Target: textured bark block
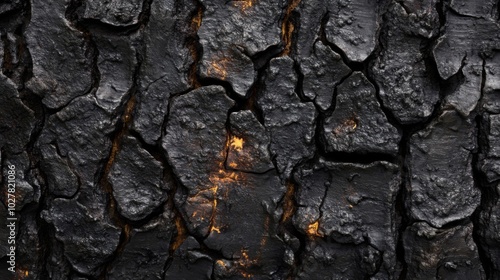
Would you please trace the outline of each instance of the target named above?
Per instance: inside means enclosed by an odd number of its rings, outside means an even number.
[[[143,5],[143,0],[135,0],[131,1],[117,0],[104,1],[94,0],[86,0],[85,7],[84,18],[94,19],[115,26],[124,26],[138,23],[139,18]]]
[[[46,145],[41,148],[42,159],[41,166],[41,170],[47,177],[47,182],[50,193],[54,194],[56,196],[69,198],[75,195],[80,185],[78,181],[79,179],[77,175],[71,168],[67,158],[62,157],[58,154],[57,147],[53,145]]]
[[[141,148],[138,141],[132,137],[125,137],[122,141],[120,149],[110,170],[109,179],[113,189],[113,195],[116,200],[118,209],[121,215],[131,220],[136,221],[143,220],[167,200],[167,187],[163,180],[163,165],[145,150]]]
[[[268,278],[274,276],[282,278],[280,270],[283,266],[285,247],[283,242],[278,236],[278,222],[281,215],[276,211],[278,202],[285,192],[285,188],[281,184],[278,176],[273,172],[262,174],[250,174],[238,172],[231,174],[231,178],[222,178],[214,182],[215,193],[214,208],[211,219],[211,230],[204,242],[209,248],[219,251],[226,260],[236,258],[240,261],[228,263],[225,274],[229,274],[234,268],[247,278],[257,277]],[[252,235],[247,235],[250,231]]]
[[[230,125],[231,135],[226,162],[226,168],[247,172],[263,173],[274,168],[271,159],[269,151],[270,138],[267,131],[259,122],[251,111],[247,110],[243,111],[231,113],[230,118]]]
[[[55,114],[51,115],[47,120],[44,129],[39,138],[37,145],[43,150],[44,146],[55,144],[61,157],[66,157],[80,178],[82,185],[88,184],[93,186],[95,177],[99,172],[102,163],[107,157],[111,149],[111,141],[108,136],[114,131],[117,117],[108,114],[107,112],[96,105],[96,99],[92,96],[87,95],[76,99],[63,109]]]
[[[423,220],[435,227],[440,227],[448,223],[470,216],[479,204],[480,200],[480,192],[474,185],[471,162],[473,157],[471,153],[476,147],[476,141],[474,135],[476,131],[472,122],[453,111],[446,111],[427,128],[413,135],[410,141],[410,153],[407,162],[410,169],[410,183],[407,187],[409,194],[408,206],[413,217],[418,220]]]
[[[375,79],[380,89],[380,97],[385,107],[389,109],[400,123],[406,124],[418,122],[425,120],[432,114],[435,105],[439,99],[439,82],[426,62],[428,54],[422,51],[422,45],[430,43],[429,39],[437,33],[439,22],[434,0],[429,0],[419,5],[411,1],[405,4],[394,3],[390,5],[387,17],[387,26],[383,31],[383,48],[374,63],[372,69]]]
[[[69,1],[52,1],[48,2],[34,1],[31,6],[31,20],[26,31],[27,42],[33,62],[33,75],[27,86],[34,92],[43,97],[43,103],[50,108],[59,108],[64,106],[76,97],[81,96],[90,91],[92,81],[91,72],[92,67],[89,55],[90,47],[83,34],[70,25],[69,21],[65,17],[66,6]]]
[[[225,177],[224,164],[226,158],[227,138],[225,125],[227,118],[227,112],[235,103],[226,95],[224,89],[218,85],[209,87],[203,87],[174,99],[171,108],[171,117],[166,124],[166,133],[162,143],[163,148],[172,167],[174,172],[182,185],[187,188],[187,200],[182,207],[189,219],[188,227],[202,236],[208,234],[210,217],[213,206],[213,180],[220,176]],[[194,215],[195,211],[200,211],[200,207],[205,208],[198,215]],[[177,200],[182,205],[185,202]]]
[[[213,265],[213,261],[211,257],[205,254],[198,252],[200,245],[193,237],[188,237],[180,246],[176,251],[173,257],[173,260],[165,274],[165,279],[170,279],[189,280],[194,279],[207,280],[211,279]]]
[[[264,87],[262,93],[256,103],[262,111],[264,116],[264,125],[271,135],[271,142],[270,147],[271,155],[276,158],[277,171],[286,178],[290,176],[293,167],[302,160],[312,157],[314,153],[314,142],[315,120],[317,114],[313,104],[309,102],[301,102],[295,91],[297,80],[297,75],[294,71],[293,66],[293,60],[287,57],[276,58],[271,60],[269,68],[264,79]]]
[[[133,85],[133,77],[137,62],[135,49],[132,45],[131,39],[127,37],[116,37],[96,35],[95,40],[99,52],[99,56],[97,62],[100,78],[98,88],[95,94],[99,106],[100,106],[111,112],[115,111],[118,107],[124,103],[127,96]]]
[[[403,238],[404,247],[406,252],[405,257],[408,267],[406,277],[412,279],[485,279],[484,272],[480,262],[476,246],[473,240],[472,231],[472,224],[466,224],[447,229],[437,229],[430,226],[424,222],[418,222],[409,227],[405,232]]]
[[[376,46],[378,26],[380,25],[377,12],[377,5],[379,1],[371,0],[361,0],[349,1],[337,0],[331,2],[330,13],[330,17],[326,25],[325,30],[326,36],[328,40],[340,48],[345,54],[350,61],[361,62],[365,60],[372,53]]]
[[[198,32],[199,40],[203,49],[203,55],[200,66],[200,73],[203,78],[214,78],[229,82],[236,94],[244,97],[256,78],[256,73],[253,69],[254,66],[251,57],[281,43],[280,16],[284,8],[284,1],[279,0],[263,1],[246,0],[242,1],[227,1],[201,0],[205,8],[202,21]]]
[[[500,41],[498,37],[498,30],[499,26],[497,22],[491,19],[466,17],[452,12],[447,14],[446,30],[439,39],[433,51],[438,70],[440,75],[443,79],[447,79],[459,72],[464,76],[453,93],[448,95],[445,100],[445,104],[455,109],[464,115],[469,115],[476,106],[480,98],[481,94],[482,52],[498,48]]]
[[[142,41],[145,48],[138,78],[137,104],[132,125],[133,129],[139,132],[146,143],[153,145],[160,139],[162,127],[165,121],[165,116],[168,112],[169,100],[172,95],[187,91],[191,86],[188,79],[189,66],[193,63],[193,58],[186,44],[188,33],[185,26],[189,25],[190,14],[194,12],[195,8],[190,2],[186,1],[180,7],[175,5],[173,0],[167,1],[152,1],[149,22],[142,34]]]
[[[323,45],[321,42],[317,42],[314,46],[314,53],[310,56],[301,60],[300,66],[300,70],[303,76],[304,74],[303,87],[304,96],[314,101],[314,103],[322,110],[328,110],[332,104],[335,86],[350,73],[350,69],[344,64],[340,55],[331,50],[328,46]]]
[[[356,246],[326,242],[321,240],[307,245],[303,257],[303,263],[297,275],[297,279],[304,280],[309,279],[313,275],[319,279],[369,279],[373,276],[376,280],[378,276],[374,276],[380,266],[381,256],[379,252],[371,246],[363,244]]]
[[[3,104],[0,108],[0,131],[2,132],[0,135],[0,146],[4,152],[11,153],[20,153],[26,148],[36,121],[35,119],[34,112],[23,103],[15,86],[12,81],[2,74],[0,74],[0,104]]]
[[[378,254],[383,255],[383,269],[390,275],[394,274],[396,240],[397,233],[393,227],[395,211],[394,204],[400,180],[397,166],[384,162],[379,162],[368,165],[333,163],[321,161],[310,168],[301,168],[295,177],[299,187],[297,201],[299,206],[293,219],[296,227],[310,237],[326,237],[340,243],[359,244],[366,242],[378,250]]]
[[[75,270],[86,275],[99,275],[100,271],[100,266],[110,259],[112,254],[117,248],[120,236],[120,230],[100,215],[97,216],[88,209],[79,203],[74,201],[63,199],[55,199],[52,204],[51,208],[42,213],[43,218],[48,222],[54,225],[56,239],[60,241],[64,244],[64,254]],[[97,205],[101,208],[104,205]]]
[[[480,215],[478,229],[477,233],[480,237],[479,245],[487,256],[490,262],[491,266],[487,266],[491,269],[490,273],[491,280],[500,277],[500,204],[497,198],[490,205],[486,205]],[[497,197],[500,193],[500,189],[497,185],[495,194]]]
[[[331,152],[342,152],[366,154],[367,153],[385,153],[393,155],[397,154],[398,150],[398,146],[401,136],[397,129],[389,123],[377,100],[374,86],[371,84],[361,72],[355,72],[341,83],[337,88],[336,106],[334,111],[331,116],[325,119],[323,127],[323,131],[326,142],[326,151]]]
[[[138,229],[133,229],[130,233],[130,239],[119,256],[111,265],[112,268],[109,273],[109,279],[123,279],[127,280],[140,279],[163,279],[164,266],[169,256],[169,246],[173,233],[173,224],[170,212],[165,212],[157,218]]]

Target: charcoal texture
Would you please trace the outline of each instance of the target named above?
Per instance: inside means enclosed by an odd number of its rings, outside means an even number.
[[[58,1],[0,0],[0,269],[0,279],[73,280],[121,279],[206,280],[441,279],[500,279],[500,3],[495,0],[225,0],[62,0]],[[9,171],[15,166],[15,192],[10,192]],[[17,219],[14,232],[7,227],[12,212]],[[8,270],[14,244],[15,272]]]

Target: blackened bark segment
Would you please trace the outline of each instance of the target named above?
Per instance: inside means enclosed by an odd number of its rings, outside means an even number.
[[[295,10],[300,16],[299,19],[299,23],[294,30],[295,34],[295,48],[294,53],[299,57],[308,57],[314,54],[314,46],[320,36],[320,32],[323,18],[328,15],[328,10],[327,1],[321,0],[310,0],[308,1],[300,1]]]
[[[474,124],[469,118],[462,117],[455,111],[444,111],[429,127],[413,135],[410,140],[410,152],[407,161],[410,171],[410,183],[407,187],[409,200],[407,201],[410,212],[413,218],[425,221],[435,227],[441,227],[447,223],[469,217],[479,204],[480,200],[480,193],[474,183],[471,164],[472,160],[472,152],[476,147],[476,141],[475,137],[476,131]]]
[[[62,157],[58,154],[57,147],[53,145],[45,145],[40,148],[42,157],[41,164],[41,170],[46,176],[46,183],[49,189],[49,192],[57,197],[65,197],[69,198],[75,195],[80,185],[78,176],[71,168],[67,158]]]
[[[485,175],[486,179],[490,183],[494,182],[500,179],[500,152],[499,148],[500,140],[500,115],[496,114],[486,114],[484,115],[486,127],[488,128],[486,136],[487,145],[483,149],[483,157],[481,169]]]
[[[314,155],[314,141],[315,121],[317,113],[313,104],[309,102],[303,103],[295,91],[296,85],[298,80],[297,75],[294,70],[294,61],[288,57],[279,57],[271,60],[269,68],[264,79],[264,87],[257,103],[264,115],[264,125],[271,135],[271,141],[270,150],[273,157],[276,157],[276,164],[278,171],[285,178],[289,177],[294,166],[301,161],[310,158]]]
[[[327,152],[340,152],[364,154],[369,153],[384,153],[392,155],[396,155],[398,151],[398,146],[401,136],[397,129],[391,125],[381,108],[376,96],[375,88],[366,78],[361,72],[354,72],[351,76],[346,79],[337,88],[336,106],[334,111],[331,116],[325,119],[323,130]]]
[[[499,48],[500,44],[499,33],[499,24],[494,20],[490,19],[466,17],[457,14],[453,12],[448,12],[446,16],[447,19],[444,33],[439,39],[433,51],[438,70],[440,75],[443,79],[447,79],[460,72],[464,77],[458,84],[451,94],[447,95],[444,101],[445,105],[454,108],[463,115],[469,115],[472,111],[476,107],[481,95],[481,77],[484,54]]]
[[[0,103],[2,106],[0,109],[0,131],[3,131],[0,135],[0,148],[7,153],[19,153],[23,151],[28,143],[32,132],[36,123],[34,112],[23,104],[15,85],[12,81],[2,74],[0,74]]]
[[[143,7],[143,0],[135,0],[131,1],[117,0],[106,1],[92,0],[85,0],[85,7],[84,18],[99,20],[101,22],[116,26],[124,26],[138,23],[139,17]]]
[[[114,260],[108,275],[108,279],[126,280],[145,279],[162,279],[164,267],[169,255],[169,247],[170,241],[173,235],[173,228],[172,213],[166,211],[157,218],[140,228],[131,230],[129,241],[125,246],[119,257]]]
[[[500,189],[497,185],[493,192],[495,199],[492,199],[490,205],[486,205],[480,215],[479,221],[478,232],[481,238],[479,244],[478,244],[486,254],[491,265],[492,266],[488,266],[491,279],[495,279],[500,277],[500,234],[499,236],[500,228],[500,203],[498,199],[500,195]]]
[[[309,168],[305,167],[299,170],[295,177],[299,188],[297,200],[299,207],[294,217],[294,223],[298,229],[311,238],[326,237],[339,243],[354,244],[358,245],[366,242],[375,248],[383,258],[382,267],[377,266],[377,271],[387,276],[394,275],[396,263],[396,247],[397,233],[393,227],[395,211],[394,205],[400,182],[399,168],[395,165],[384,162],[378,162],[368,165],[333,163],[320,160],[317,164]],[[343,262],[339,260],[338,266]]]
[[[10,1],[2,1],[2,3],[0,3],[0,15],[19,9],[22,7],[22,1],[20,0],[12,0]]]
[[[209,0],[201,0],[205,8],[201,25],[198,31],[199,40],[203,49],[203,55],[200,66],[201,77],[218,79],[229,82],[236,94],[244,97],[254,82],[256,75],[251,57],[260,52],[264,51],[273,46],[277,47],[281,42],[280,17],[285,7],[285,1],[279,0],[264,1],[246,0],[225,1]]]
[[[176,176],[187,191],[187,198],[177,200],[177,204],[182,205],[182,210],[188,221],[188,228],[199,236],[205,236],[209,231],[211,215],[213,211],[217,179],[230,177],[230,173],[225,172],[224,163],[226,158],[227,142],[227,133],[226,128],[227,112],[235,103],[227,96],[223,87],[217,86],[208,86],[197,89],[173,99],[171,107],[171,116],[166,125],[165,136],[162,141],[163,148]]]
[[[371,70],[380,90],[380,96],[384,107],[388,108],[400,123],[409,124],[423,121],[430,117],[434,109],[435,104],[439,101],[439,86],[438,81],[431,71],[433,70],[426,61],[428,55],[422,51],[422,45],[430,44],[430,38],[436,34],[439,26],[439,17],[435,8],[436,2],[432,0],[419,5],[411,5],[407,7],[395,2],[391,4],[386,16],[386,27],[382,32],[383,47],[372,66]]]
[[[406,278],[412,279],[486,279],[479,257],[476,245],[473,240],[472,231],[473,227],[471,223],[460,225],[446,229],[437,229],[424,222],[418,222],[407,228],[405,232],[403,240],[405,251],[405,257],[408,268]]]
[[[114,132],[117,119],[95,104],[98,103],[93,96],[87,95],[86,96],[78,98],[60,111],[55,114],[48,117],[44,128],[37,142],[37,146],[43,149],[43,146],[55,144],[61,157],[65,157],[70,161],[76,172],[81,178],[83,184],[93,186],[95,182],[95,179],[100,172],[101,165],[107,158],[111,149],[111,140],[108,136]]]
[[[56,232],[55,237],[64,244],[64,254],[75,270],[82,274],[97,277],[101,272],[101,266],[112,256],[118,245],[121,231],[116,227],[110,223],[109,219],[102,216],[104,213],[94,213],[90,211],[86,207],[75,201],[64,199],[55,199],[50,208],[42,213],[42,217],[49,223],[53,224]],[[98,205],[97,208],[105,209],[105,205]]]
[[[500,52],[492,52],[489,58],[485,59],[484,72],[485,76],[484,79],[483,98],[482,107],[487,111],[494,114],[500,114],[500,99],[498,93],[500,90]]]
[[[50,108],[60,108],[76,97],[83,95],[91,90],[92,82],[92,60],[89,42],[84,38],[84,34],[69,25],[69,21],[65,17],[66,8],[70,1],[32,1],[31,8],[31,21],[28,26],[26,32],[27,41],[33,62],[33,76],[27,85],[32,91],[43,97],[43,103]]]
[[[319,41],[314,46],[314,52],[312,55],[301,60],[300,65],[301,72],[304,76],[302,89],[305,97],[306,97],[313,101],[320,109],[325,111],[331,107],[335,86],[350,73],[350,69],[343,62],[341,56]]]
[[[366,244],[354,245],[339,244],[322,240],[315,240],[308,243],[302,257],[302,264],[299,268],[296,279],[303,280],[311,279],[311,274],[320,279],[372,279],[369,277],[374,276],[374,279],[395,279],[393,278],[378,278],[374,275],[380,266],[380,262],[382,257],[378,251],[372,247]]]
[[[491,0],[487,0],[479,2],[475,1],[461,0],[451,0],[450,6],[453,10],[459,14],[464,16],[489,18],[496,19],[498,15],[497,6],[499,1]]]
[[[285,245],[281,239],[277,236],[280,213],[275,210],[279,208],[277,203],[286,191],[275,171],[264,174],[252,174],[237,172],[229,179],[216,180],[217,194],[217,200],[213,215],[211,231],[204,243],[211,249],[219,251],[225,259],[239,259],[239,261],[228,263],[225,273],[230,274],[234,270],[239,271],[241,276],[258,277],[269,279],[274,275],[284,279],[283,273]],[[245,234],[252,231],[251,235]]]
[[[113,195],[116,200],[118,209],[121,215],[133,221],[138,221],[145,218],[166,201],[168,186],[165,186],[163,180],[163,167],[161,163],[140,146],[138,141],[133,137],[128,136],[122,139],[121,147],[110,170],[109,179],[113,189]]]
[[[189,67],[193,62],[193,58],[187,45],[186,41],[191,31],[187,30],[190,20],[190,16],[195,10],[195,6],[189,1],[185,1],[180,7],[175,5],[175,1],[152,1],[151,10],[148,23],[141,32],[143,50],[142,54],[143,58],[138,79],[137,104],[131,128],[140,133],[146,144],[155,145],[160,138],[165,117],[168,112],[169,100],[172,95],[187,91],[192,86],[189,82]]]
[[[242,171],[257,173],[263,173],[274,168],[269,151],[270,138],[268,133],[265,128],[261,125],[252,111],[246,110],[243,111],[231,113],[230,118],[230,128],[231,134],[226,163],[226,168]]]
[[[330,17],[325,30],[327,39],[341,49],[345,53],[347,58],[351,61],[362,62],[373,52],[377,43],[377,32],[380,25],[378,14],[378,6],[381,1],[371,0],[360,0],[352,1],[336,0],[331,2]]]
[[[210,173],[218,168],[225,161],[226,127],[227,111],[234,105],[234,101],[227,97],[225,90],[219,86],[209,86],[197,89],[174,99],[171,108],[171,117],[167,123],[165,136],[163,140],[163,147],[169,160],[182,184],[193,193],[209,187],[208,178]]]
[[[97,62],[100,78],[98,88],[95,94],[98,104],[108,111],[113,112],[126,101],[127,94],[133,85],[134,73],[137,62],[135,49],[132,45],[132,41],[130,37],[114,36],[104,36],[97,34],[94,39],[99,51]]]
[[[213,278],[211,278],[213,267],[213,259],[206,254],[199,252],[201,246],[196,239],[192,237],[188,237],[179,247],[174,254],[172,261],[169,266],[168,266],[163,279],[170,279],[189,280],[193,279],[208,280]]]

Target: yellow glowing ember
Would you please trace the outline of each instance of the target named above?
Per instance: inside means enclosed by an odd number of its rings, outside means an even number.
[[[241,151],[243,149],[243,145],[244,141],[243,139],[235,136],[234,135],[231,139],[230,144],[231,147],[237,151]]]
[[[233,162],[229,163],[229,166],[232,168],[236,168],[237,167],[237,163]]]
[[[308,226],[307,233],[310,236],[322,236],[318,231],[319,225],[319,221],[316,221]]]
[[[213,225],[212,224],[210,232],[211,231],[212,232],[216,232],[220,234],[221,233],[220,228]]]

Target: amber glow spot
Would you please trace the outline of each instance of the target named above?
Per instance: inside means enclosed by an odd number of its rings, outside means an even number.
[[[255,0],[236,0],[235,2],[234,0],[234,5],[240,8],[242,12],[243,12],[255,5]]]
[[[247,250],[243,249],[241,251],[241,258],[237,261],[237,265],[241,268],[245,268],[247,269],[251,267],[252,266],[257,264],[257,260],[256,259],[252,259],[250,258]],[[240,271],[241,275],[245,278],[251,278],[254,276],[246,271]]]
[[[199,7],[194,15],[192,19],[192,28],[196,31],[198,31],[199,27],[201,26],[202,20],[203,11],[201,7]]]
[[[211,228],[210,232],[211,231],[212,232],[216,232],[220,234],[221,232],[220,228],[215,226],[216,225],[212,225]]]
[[[346,120],[341,124],[334,129],[333,132],[335,134],[347,133],[351,133],[355,131],[358,126],[358,120],[356,117],[352,117],[352,118]]]
[[[232,168],[236,168],[238,166],[237,163],[233,162],[229,163],[229,166]]]
[[[187,233],[184,226],[182,219],[180,216],[181,215],[176,215],[175,218],[175,224],[177,231],[177,236],[176,236],[171,248],[172,252],[177,250],[184,241],[186,239]]]
[[[295,185],[291,182],[287,182],[287,190],[284,197],[283,206],[283,213],[281,221],[283,223],[289,221],[295,212],[294,196],[295,190]]]
[[[219,260],[218,259],[216,263],[220,266],[224,267],[225,269],[226,266],[224,262],[225,261]]]
[[[307,230],[307,234],[310,236],[316,236],[320,237],[322,236],[318,231],[319,225],[319,221],[316,221],[308,226]]]
[[[243,145],[244,141],[243,139],[235,136],[234,135],[231,139],[230,144],[231,147],[237,151],[241,151],[243,149]]]
[[[223,59],[216,60],[211,62],[207,72],[209,76],[213,76],[212,75],[216,76],[224,81],[227,77],[227,73],[226,69],[228,64],[230,60],[227,58],[221,58]]]

